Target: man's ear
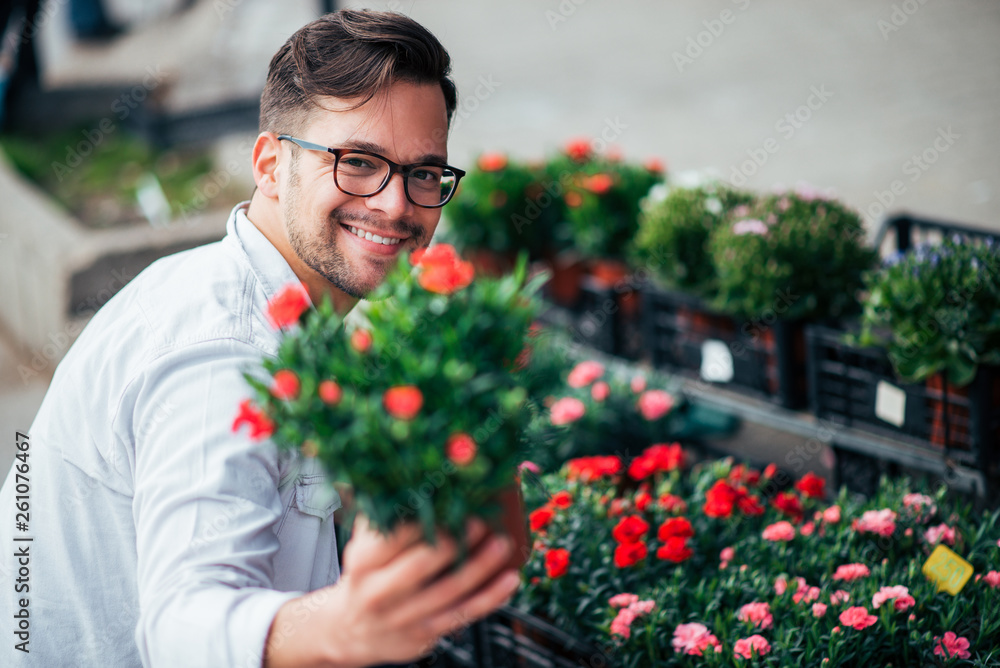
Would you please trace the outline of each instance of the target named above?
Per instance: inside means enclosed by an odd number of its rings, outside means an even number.
[[[282,147],[281,142],[273,132],[262,132],[258,136],[253,147],[251,158],[254,180],[259,191],[265,196],[271,199],[277,199],[278,193],[278,169]]]

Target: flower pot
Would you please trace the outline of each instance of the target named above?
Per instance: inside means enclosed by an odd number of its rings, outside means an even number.
[[[969,426],[970,422],[969,399],[969,386],[958,387],[945,380],[944,374],[938,373],[927,378],[925,382],[928,392],[928,405],[931,415],[929,438],[932,445],[939,447],[969,449],[970,441]]]
[[[513,551],[510,559],[504,567],[518,569],[524,566],[531,554],[532,546],[528,525],[527,517],[525,513],[522,493],[519,483],[500,492],[498,497],[501,507],[501,513],[493,522],[495,530],[506,534],[513,543]]]

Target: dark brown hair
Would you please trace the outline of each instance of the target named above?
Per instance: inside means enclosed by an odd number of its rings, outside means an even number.
[[[272,58],[260,105],[260,130],[290,133],[298,131],[316,104],[316,97],[360,98],[359,107],[395,83],[439,84],[444,94],[449,123],[457,104],[456,86],[450,77],[450,56],[441,44],[427,29],[408,17],[397,13],[362,10],[342,10],[324,16],[306,25],[293,34]]]

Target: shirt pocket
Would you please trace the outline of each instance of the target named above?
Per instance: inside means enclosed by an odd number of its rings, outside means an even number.
[[[328,519],[342,504],[339,494],[325,476],[321,474],[303,474],[296,480],[293,498],[295,505],[300,512],[316,517],[322,520]]]

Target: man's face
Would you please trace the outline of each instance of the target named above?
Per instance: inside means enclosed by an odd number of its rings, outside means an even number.
[[[440,218],[440,209],[421,208],[407,200],[401,174],[394,174],[384,190],[371,197],[350,196],[338,190],[334,180],[334,155],[304,149],[284,140],[282,161],[291,159],[280,193],[281,212],[291,248],[303,262],[340,290],[356,298],[362,298],[383,280],[388,270],[395,265],[400,254],[428,245]],[[396,83],[386,93],[351,111],[315,111],[297,138],[333,148],[356,148],[373,152],[403,165],[427,161],[446,162],[447,113],[441,86]],[[320,101],[324,108],[342,109],[350,105],[341,100],[327,98]],[[383,238],[383,242],[359,237],[359,231]]]

